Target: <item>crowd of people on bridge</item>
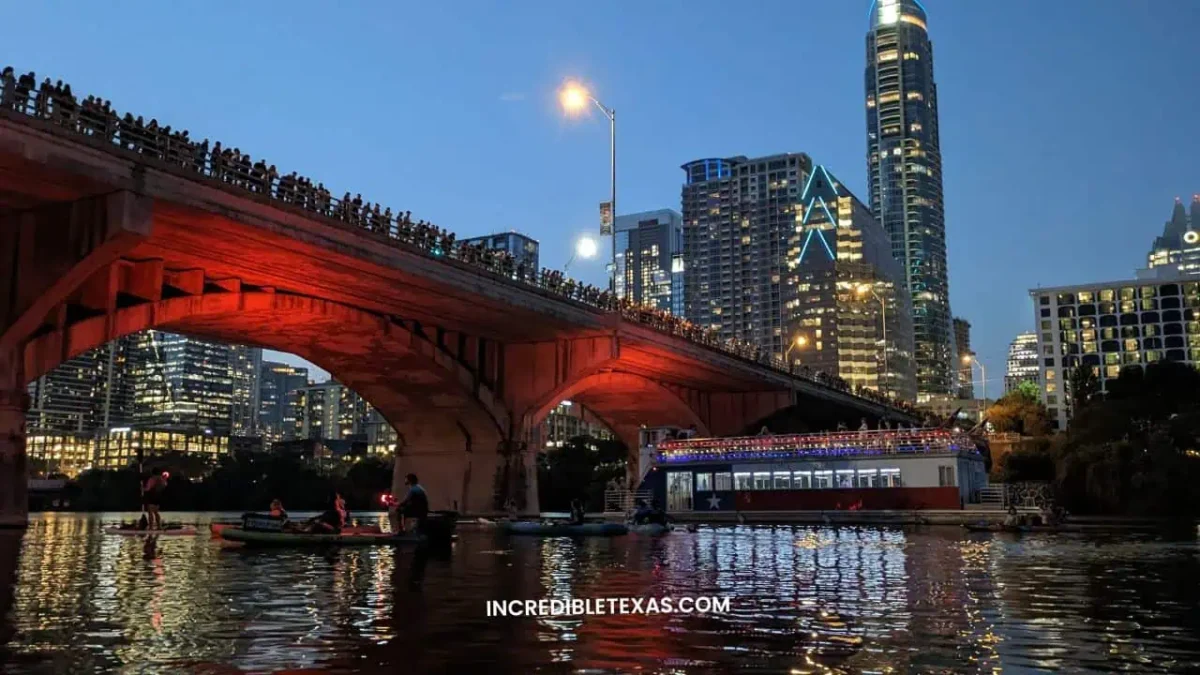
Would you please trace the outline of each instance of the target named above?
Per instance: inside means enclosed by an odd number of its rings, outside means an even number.
[[[532,270],[509,252],[457,240],[456,235],[420,218],[414,222],[411,213],[365,201],[360,194],[345,193],[339,200],[326,187],[294,172],[283,174],[274,165],[243,152],[240,148],[191,139],[188,130],[176,130],[155,120],[116,111],[109,100],[89,95],[81,103],[67,84],[45,78],[39,86],[34,72],[17,76],[11,66],[0,72],[0,108],[14,110],[146,157],[294,207],[345,223],[401,243],[434,257],[450,259],[509,279],[533,285],[545,291],[607,311],[620,312],[624,318],[746,359],[800,376],[827,387],[857,395],[882,404],[905,408],[904,404],[864,387],[852,386],[841,378],[824,372],[796,371],[761,347],[744,341],[722,338],[719,333],[653,307],[637,305],[610,292],[573,279],[554,269]]]

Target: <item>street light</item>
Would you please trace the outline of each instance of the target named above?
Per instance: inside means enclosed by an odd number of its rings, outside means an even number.
[[[856,287],[855,292],[858,297],[863,298],[868,292],[872,297],[879,302],[881,310],[882,337],[883,343],[883,376],[881,380],[884,384],[882,392],[886,394],[890,393],[890,373],[888,365],[888,348],[887,335],[886,304],[883,299],[876,292],[871,284],[864,283]]]
[[[986,403],[987,399],[986,392],[986,384],[987,380],[984,365],[975,358],[974,354],[964,354],[961,362],[969,367],[973,364],[978,365],[980,370],[982,383],[981,384],[981,389],[983,401]]]
[[[611,273],[610,278],[610,290],[615,293],[616,289],[616,231],[615,226],[616,212],[616,175],[615,152],[615,109],[606,107],[582,84],[576,81],[567,81],[560,90],[559,95],[561,105],[566,113],[573,116],[581,114],[587,107],[589,101],[595,104],[610,122],[610,162],[611,178],[610,207],[612,246]]]
[[[591,236],[584,236],[577,239],[574,249],[570,258],[564,267],[564,273],[569,270],[570,265],[578,258],[587,259],[591,259],[596,255],[598,248],[597,242]]]
[[[794,370],[794,365],[789,357],[791,351],[795,348],[804,349],[808,344],[808,338],[803,335],[797,335],[785,351],[785,360],[788,366],[789,374],[793,374]],[[791,401],[792,405],[796,405],[797,401],[796,383],[794,378],[790,378],[791,384]]]

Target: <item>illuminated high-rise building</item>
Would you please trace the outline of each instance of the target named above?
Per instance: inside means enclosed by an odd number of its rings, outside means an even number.
[[[785,354],[794,365],[840,377],[851,385],[866,387],[906,400],[916,400],[916,388],[912,361],[913,342],[910,302],[903,284],[903,269],[891,255],[890,239],[862,202],[822,166],[817,166],[803,186],[799,219],[788,242],[784,310]]]
[[[751,343],[782,360],[789,339],[784,334],[785,277],[788,271],[787,251],[803,212],[801,189],[813,170],[812,160],[806,154],[790,153],[756,158],[738,157],[701,159],[682,165],[686,178],[682,190],[684,289],[684,316],[691,322],[718,332],[723,339],[740,339]]]
[[[134,425],[141,428],[195,430],[218,436],[230,436],[233,389],[231,370],[230,346],[201,340],[182,335],[151,330],[138,333],[136,338],[139,355],[133,374],[135,389]]]
[[[253,437],[260,435],[259,418],[261,404],[260,399],[261,388],[259,380],[263,363],[261,348],[238,345],[233,345],[229,347],[230,367],[230,375],[232,383],[231,406],[231,433],[235,436]]]
[[[681,213],[668,209],[618,216],[616,220],[616,293],[619,298],[629,298],[637,304],[650,306],[678,315],[683,315],[683,275],[684,271],[682,221]]]
[[[955,316],[953,323],[956,352],[961,360],[957,363],[958,373],[958,390],[957,394],[960,399],[970,399],[974,397],[973,363],[969,361],[963,363],[961,359],[965,355],[973,355],[970,344],[970,334],[971,324],[966,320]]]
[[[29,384],[30,408],[27,414],[27,428],[30,434],[69,434],[93,436],[110,428],[128,426],[132,421],[134,397],[133,382],[131,378],[132,360],[136,358],[135,341],[132,337],[122,337],[67,361]]]
[[[941,158],[938,125],[937,92],[933,70],[933,52],[926,25],[927,15],[919,0],[873,0],[869,14],[865,73],[868,147],[867,151],[871,209],[891,238],[892,255],[904,265],[907,287],[912,297],[918,386],[921,393],[938,394],[955,392],[958,380],[949,296]]]
[[[294,392],[297,415],[293,437],[300,439],[329,440],[342,440],[351,436],[366,435],[371,423],[371,412],[365,400],[350,388],[334,381],[307,385]]]
[[[308,387],[309,381],[307,368],[293,366],[285,363],[267,361],[261,364],[259,383],[259,430],[267,443],[294,438],[298,418],[296,400],[298,390]]]
[[[1031,382],[1037,386],[1039,380],[1040,362],[1037,333],[1031,331],[1019,334],[1011,343],[1008,354],[1004,384],[1005,393],[1015,390],[1022,382]],[[1045,339],[1046,344],[1053,344],[1053,338],[1048,334]]]
[[[1156,238],[1148,257],[1148,268],[1163,268],[1169,273],[1187,276],[1200,276],[1200,193],[1192,196],[1190,207],[1190,214],[1185,212],[1182,201],[1176,198],[1171,218],[1166,222],[1162,235]],[[1162,269],[1155,272],[1161,274]]]

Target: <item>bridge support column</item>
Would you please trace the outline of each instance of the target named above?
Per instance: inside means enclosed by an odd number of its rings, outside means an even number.
[[[28,483],[25,426],[25,416],[28,405],[28,397],[24,389],[0,388],[0,527],[25,527],[27,523],[28,503],[27,493]],[[0,377],[0,381],[12,381],[9,377]]]
[[[540,511],[538,500],[536,446],[528,441],[507,440],[502,442],[497,452],[497,458],[493,481],[495,498],[494,507],[495,511],[503,511],[511,499],[518,513],[527,516],[536,516]]]
[[[456,510],[462,514],[494,511],[496,475],[501,453],[497,447],[496,434],[484,439],[473,438],[462,426],[432,423],[427,425],[401,425],[402,438],[396,453],[393,477],[393,495],[402,500],[407,491],[403,483],[408,473],[416,474],[420,483],[427,491],[431,510]]]

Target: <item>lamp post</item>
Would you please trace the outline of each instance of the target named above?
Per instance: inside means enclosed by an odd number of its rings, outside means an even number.
[[[888,348],[887,335],[886,304],[882,297],[877,294],[872,285],[868,284],[861,284],[856,289],[856,295],[862,297],[869,293],[873,298],[879,302],[881,310],[882,339],[883,343],[883,376],[880,381],[885,383],[883,393],[890,394],[890,373],[888,363]]]
[[[785,351],[785,360],[788,364],[789,374],[793,374],[793,364],[789,357],[791,350],[798,347],[802,349],[807,346],[808,340],[806,336],[798,334]],[[790,378],[791,384],[791,401],[792,405],[796,405],[797,401],[795,380],[794,376]]]
[[[571,256],[563,269],[565,274],[571,265],[577,258],[588,259],[592,258],[596,255],[598,248],[596,241],[589,236],[583,236],[577,240]]]
[[[986,394],[986,384],[987,380],[986,375],[986,371],[984,365],[975,358],[974,354],[964,354],[962,359],[963,364],[969,367],[973,364],[977,365],[980,370],[982,383],[981,384],[981,389],[983,401],[986,403],[987,399]]]
[[[559,97],[565,112],[572,115],[582,113],[589,101],[594,104],[610,122],[610,163],[611,181],[610,185],[611,249],[611,255],[610,290],[615,293],[616,289],[616,231],[615,227],[616,211],[616,175],[615,152],[615,109],[607,107],[591,94],[589,90],[578,82],[567,82],[560,91]]]

